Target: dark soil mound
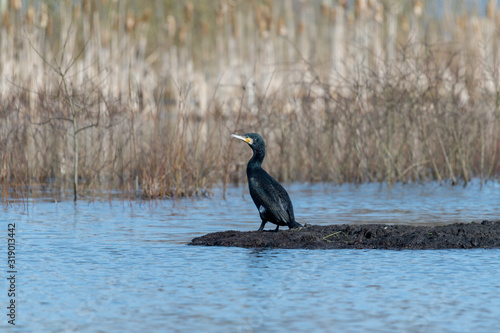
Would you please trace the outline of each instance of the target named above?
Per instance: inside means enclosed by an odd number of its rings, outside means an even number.
[[[462,248],[500,248],[500,221],[484,221],[480,223],[458,223],[441,226],[421,226],[376,224],[360,225],[331,225],[327,226],[307,225],[300,229],[285,230],[277,232],[262,232],[252,231],[248,232],[230,231],[212,233],[193,239],[189,245],[220,246],[252,248],[322,249],[342,249],[346,248],[367,249],[439,249]]]

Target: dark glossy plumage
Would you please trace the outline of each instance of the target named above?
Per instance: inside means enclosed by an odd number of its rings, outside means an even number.
[[[232,136],[246,142],[253,149],[253,155],[247,166],[247,174],[250,194],[260,214],[262,221],[259,231],[262,231],[266,223],[270,222],[277,225],[275,231],[279,231],[279,226],[287,226],[290,228],[302,227],[295,220],[292,203],[288,194],[281,184],[266,172],[261,166],[265,156],[265,145],[261,136],[255,133],[248,133],[242,136],[232,134]]]

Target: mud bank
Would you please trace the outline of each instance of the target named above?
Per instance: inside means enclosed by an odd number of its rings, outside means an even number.
[[[232,231],[217,232],[194,238],[189,245],[238,247],[249,248],[276,248],[299,249],[344,249],[348,248],[365,249],[435,249],[500,248],[500,221],[482,221],[484,222],[458,223],[441,226],[421,226],[399,225],[373,224],[355,225],[351,224],[322,226],[316,225],[307,225],[299,230],[284,230],[277,232],[268,231],[262,232],[252,231],[248,232]]]

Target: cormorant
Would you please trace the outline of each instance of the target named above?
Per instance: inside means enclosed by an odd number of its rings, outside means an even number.
[[[233,134],[231,136],[244,141],[250,146],[253,151],[253,156],[249,161],[247,167],[247,175],[250,194],[256,206],[259,211],[262,222],[258,231],[262,231],[266,223],[270,222],[277,225],[275,231],[278,231],[280,226],[287,226],[291,229],[303,226],[295,221],[292,203],[288,194],[281,184],[266,172],[261,166],[265,156],[265,144],[261,136],[255,133],[247,133],[242,136]]]

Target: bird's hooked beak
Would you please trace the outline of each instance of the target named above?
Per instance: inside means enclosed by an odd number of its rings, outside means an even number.
[[[235,134],[231,134],[232,137],[239,139],[249,144],[250,145],[252,145],[253,144],[253,140],[249,137],[237,135]]]

